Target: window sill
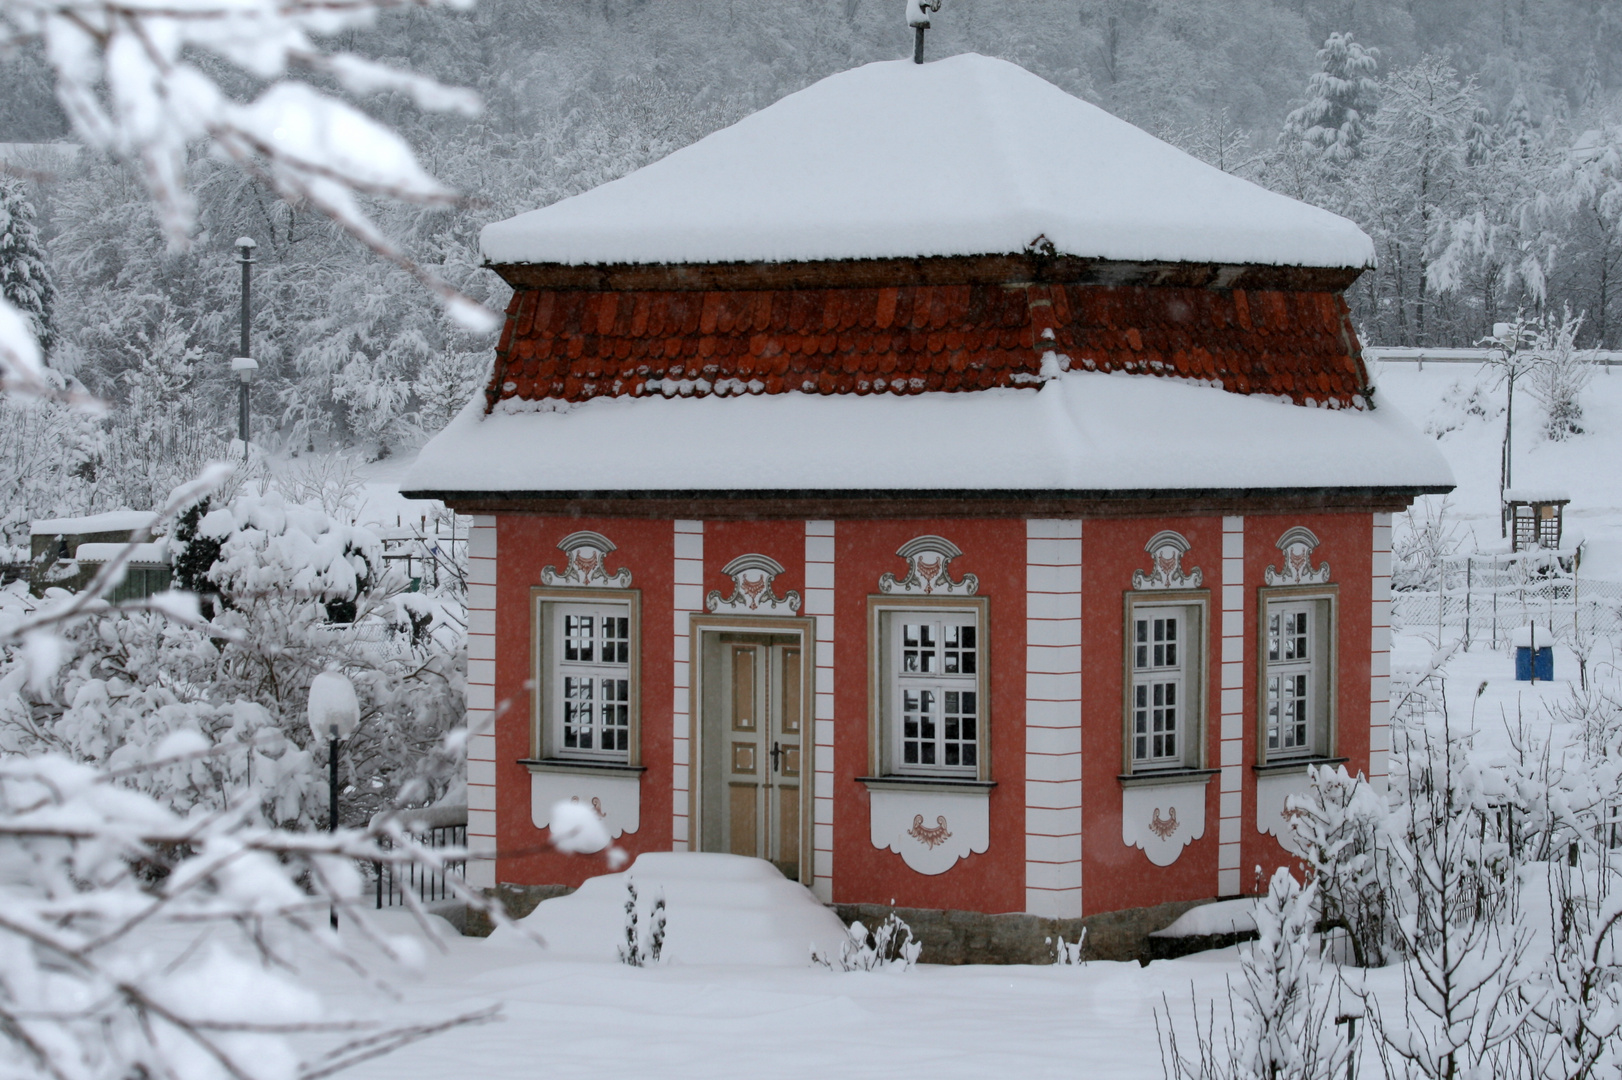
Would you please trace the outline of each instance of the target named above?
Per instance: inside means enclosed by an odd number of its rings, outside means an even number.
[[[1309,766],[1319,766],[1343,764],[1350,758],[1341,757],[1304,756],[1284,760],[1252,765],[1252,770],[1259,775],[1285,774],[1295,772],[1304,773]]]
[[[996,786],[996,782],[944,777],[934,777],[895,775],[857,777],[857,781],[863,784],[871,791],[906,791],[915,792],[924,790],[973,794],[989,794],[990,789]]]
[[[531,774],[617,775],[636,776],[646,771],[647,767],[613,762],[570,759],[520,759],[518,763],[525,766]]]
[[[1156,785],[1203,783],[1219,773],[1220,769],[1183,769],[1148,770],[1136,773],[1118,775],[1117,779],[1123,787],[1134,787]]]

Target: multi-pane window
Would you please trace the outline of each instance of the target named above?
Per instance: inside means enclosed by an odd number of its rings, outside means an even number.
[[[1180,764],[1183,758],[1185,733],[1184,695],[1186,676],[1187,618],[1182,608],[1138,608],[1131,621],[1131,650],[1132,672],[1130,723],[1133,763],[1147,766]]]
[[[981,661],[977,619],[973,613],[943,613],[902,611],[891,614],[890,631],[893,660],[893,765],[896,772],[972,776],[978,775],[982,734]]]
[[[1266,616],[1266,728],[1267,748],[1270,757],[1312,753],[1317,724],[1316,709],[1317,649],[1314,604],[1269,604]]]
[[[553,751],[559,755],[626,760],[630,746],[631,716],[631,619],[628,605],[559,604],[552,605],[554,635],[552,693],[555,701]]]

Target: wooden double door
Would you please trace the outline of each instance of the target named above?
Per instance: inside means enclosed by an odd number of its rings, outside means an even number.
[[[701,776],[702,817],[700,849],[768,859],[790,880],[800,880],[803,823],[802,748],[807,733],[805,656],[799,635],[720,633],[705,634],[705,677],[702,709]]]

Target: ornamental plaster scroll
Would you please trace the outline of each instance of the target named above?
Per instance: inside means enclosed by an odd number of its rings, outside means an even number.
[[[640,823],[640,773],[625,775],[538,772],[531,775],[531,808],[533,825],[542,829],[549,827],[553,807],[560,802],[579,802],[592,808],[600,817],[611,840],[627,833],[637,833]]]
[[[1140,570],[1134,571],[1132,582],[1134,590],[1200,588],[1202,580],[1202,571],[1197,567],[1185,573],[1181,565],[1182,558],[1190,549],[1191,545],[1181,534],[1171,530],[1162,530],[1150,538],[1143,549],[1151,555],[1152,566],[1147,574]]]
[[[1289,808],[1287,802],[1289,797],[1309,794],[1312,786],[1309,774],[1304,770],[1300,772],[1264,774],[1257,777],[1256,796],[1256,823],[1258,832],[1273,835],[1283,847],[1293,855],[1301,856],[1304,849],[1291,823],[1300,812]]]
[[[978,580],[975,574],[965,574],[959,582],[950,577],[949,564],[963,552],[950,541],[936,535],[925,535],[910,540],[895,553],[908,562],[908,573],[899,582],[893,573],[886,572],[879,578],[879,591],[884,594],[927,595],[938,593],[944,595],[973,595],[977,592]]]
[[[1124,845],[1140,848],[1155,866],[1166,867],[1175,862],[1188,844],[1204,836],[1206,811],[1206,783],[1197,781],[1130,786],[1122,788],[1122,837]]]
[[[632,574],[628,568],[620,568],[611,575],[606,572],[605,557],[617,547],[602,534],[587,530],[574,532],[561,540],[556,546],[567,555],[566,565],[561,572],[549,564],[541,572],[542,584],[549,587],[565,585],[624,589],[630,587]]]
[[[1312,553],[1320,544],[1318,537],[1305,527],[1298,526],[1288,529],[1275,544],[1283,554],[1283,571],[1269,564],[1264,575],[1267,586],[1314,584],[1324,584],[1330,580],[1330,567],[1327,561],[1314,567],[1311,560]]]
[[[719,590],[711,590],[706,596],[706,608],[710,613],[757,614],[778,613],[783,610],[793,615],[801,609],[801,596],[797,591],[789,590],[782,598],[776,595],[773,584],[776,577],[784,572],[784,566],[763,554],[745,554],[734,559],[722,568],[722,572],[733,580],[732,596],[723,599]]]
[[[984,853],[989,847],[989,797],[983,792],[950,792],[923,790],[870,790],[870,836],[873,847],[898,853],[909,868],[923,875],[941,875],[971,853]]]

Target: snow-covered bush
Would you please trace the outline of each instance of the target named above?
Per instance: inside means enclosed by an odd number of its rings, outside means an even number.
[[[1061,934],[1050,940],[1053,950],[1053,961],[1054,965],[1077,966],[1085,964],[1085,943],[1087,935],[1087,929],[1083,927],[1074,943],[1066,942]]]
[[[412,944],[381,935],[369,922],[356,861],[375,861],[438,873],[465,851],[422,848],[394,824],[330,835],[295,834],[255,825],[241,806],[185,818],[101,771],[49,754],[28,758],[0,756],[0,983],[0,1072],[20,1080],[121,1080],[141,1076],[188,1080],[293,1080],[319,1067],[322,1076],[448,1027],[492,1018],[495,1010],[446,1017],[433,1024],[391,1029],[338,1017],[297,975],[312,952],[336,955],[364,973],[371,965],[327,927],[329,909],[391,962],[411,959]],[[505,921],[499,906],[467,890],[452,873],[445,876],[457,894],[498,922]]]
[[[662,893],[657,896],[648,915],[646,933],[639,930],[638,894],[633,879],[628,878],[626,883],[627,895],[625,906],[624,940],[617,949],[620,962],[631,967],[643,967],[660,962],[666,933],[666,904]]]
[[[914,941],[910,927],[892,911],[884,922],[870,932],[861,921],[853,921],[848,928],[848,938],[841,943],[839,957],[823,956],[813,947],[812,960],[823,967],[847,972],[884,970],[905,971],[914,966],[921,954],[922,944]]]
[[[1311,889],[1318,903],[1321,925],[1345,931],[1355,965],[1362,967],[1383,966],[1388,955],[1388,903],[1377,864],[1383,844],[1388,809],[1361,774],[1353,779],[1343,767],[1313,766],[1308,769],[1310,788],[1306,793],[1287,799],[1291,826],[1311,875]]]
[[[1235,1075],[1265,1080],[1329,1080],[1343,1065],[1345,1054],[1333,1036],[1333,993],[1325,988],[1311,939],[1316,910],[1316,885],[1299,886],[1286,868],[1277,869],[1255,912],[1259,940],[1240,953],[1243,982],[1239,994],[1243,1012]]]
[[[442,797],[458,782],[457,747],[443,741],[460,724],[463,634],[427,598],[403,592],[404,582],[383,570],[380,544],[371,532],[333,521],[316,508],[287,506],[278,496],[243,494],[216,511],[196,506],[175,530],[177,584],[214,592],[207,624],[186,625],[149,613],[97,608],[63,632],[63,665],[36,690],[25,685],[20,652],[0,652],[0,751],[65,753],[77,761],[119,770],[127,757],[171,738],[196,737],[210,752],[132,777],[131,782],[176,810],[221,809],[227,799],[250,794],[264,821],[304,826],[326,824],[325,745],[312,745],[304,713],[310,680],[332,664],[352,678],[362,701],[362,724],[341,749],[342,813],[354,823],[399,802],[417,805]],[[21,610],[33,603],[13,587],[9,602]]]
[[[1575,340],[1584,320],[1581,316],[1573,316],[1568,306],[1558,322],[1551,316],[1538,321],[1533,347],[1540,361],[1531,374],[1528,391],[1545,409],[1543,434],[1552,441],[1563,441],[1582,432],[1583,409],[1580,397],[1598,371],[1590,354],[1576,349]]]

